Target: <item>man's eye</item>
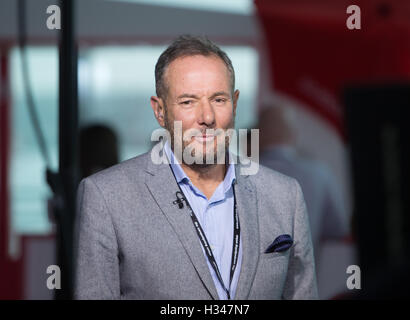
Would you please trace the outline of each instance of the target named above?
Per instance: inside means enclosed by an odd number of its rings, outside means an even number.
[[[222,98],[216,98],[215,101],[217,103],[222,103],[226,102],[226,99]]]
[[[182,101],[181,104],[188,105],[190,105],[192,102],[192,100],[185,100],[187,101]]]

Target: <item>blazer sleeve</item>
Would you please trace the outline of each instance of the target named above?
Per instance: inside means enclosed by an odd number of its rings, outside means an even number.
[[[75,268],[74,299],[120,299],[119,254],[116,236],[111,216],[103,196],[97,185],[93,182],[92,178],[87,178],[82,180],[79,186],[77,196],[77,215],[75,227],[74,264]]]
[[[283,299],[318,299],[316,275],[313,248],[307,211],[301,188],[298,182],[294,179],[296,192],[296,201],[294,221],[294,244],[291,249],[287,276],[283,295]]]

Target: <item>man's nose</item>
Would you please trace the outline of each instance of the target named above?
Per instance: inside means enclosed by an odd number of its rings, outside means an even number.
[[[211,103],[207,100],[205,101],[201,101],[200,106],[200,111],[198,122],[203,125],[209,126],[213,126],[215,123],[215,114],[214,109]]]

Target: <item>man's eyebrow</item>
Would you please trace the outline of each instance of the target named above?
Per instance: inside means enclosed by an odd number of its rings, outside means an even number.
[[[199,97],[197,95],[193,94],[183,93],[177,97],[177,99],[188,98],[199,99]],[[224,91],[218,91],[220,92],[216,92],[211,95],[210,99],[212,99],[218,96],[221,96],[230,97],[230,94]]]
[[[229,98],[230,96],[230,94],[224,91],[221,91],[217,92],[211,95],[213,96],[209,97],[212,99],[218,96],[224,96]]]
[[[185,93],[180,95],[176,98],[179,99],[186,98],[190,98],[199,99],[199,97],[197,96],[198,95]]]

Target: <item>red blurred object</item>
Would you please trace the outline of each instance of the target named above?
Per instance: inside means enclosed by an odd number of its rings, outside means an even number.
[[[264,30],[269,53],[272,81],[275,91],[287,95],[300,102],[325,119],[344,137],[343,116],[340,98],[344,85],[376,82],[381,83],[406,81],[410,80],[410,1],[404,0],[385,1],[375,0],[359,1],[329,0],[254,0]],[[346,13],[347,7],[352,4],[359,5],[361,13],[361,30],[351,30],[346,27],[346,20],[351,14]]]

